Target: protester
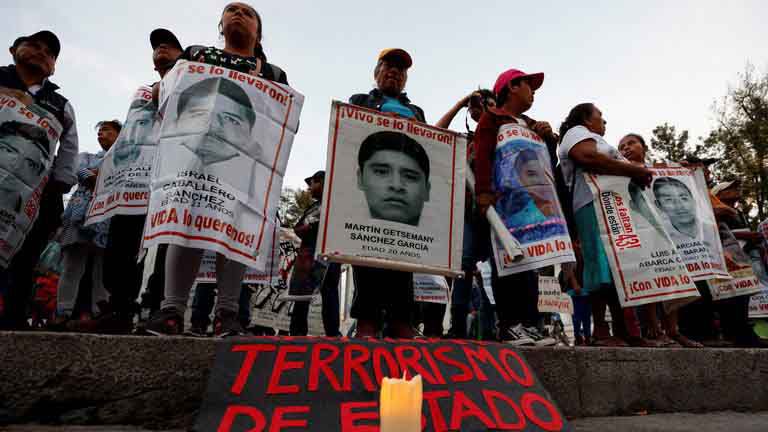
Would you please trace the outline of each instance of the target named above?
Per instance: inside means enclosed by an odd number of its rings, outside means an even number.
[[[401,338],[411,338],[415,335],[412,323],[414,307],[413,278],[412,273],[361,266],[353,266],[353,275],[356,288],[350,316],[357,319],[357,336],[362,337],[374,337],[386,327],[386,335]],[[374,76],[377,87],[366,94],[356,94],[349,98],[349,103],[407,118],[425,122],[424,111],[412,103],[404,91],[408,76],[408,70],[413,64],[411,56],[403,49],[393,48],[380,51],[374,71]]]
[[[306,292],[314,293],[319,284],[319,290],[322,300],[322,317],[325,335],[331,337],[341,336],[339,329],[339,283],[341,275],[341,266],[337,263],[324,263],[314,259],[316,243],[318,235],[324,183],[325,179],[325,171],[319,171],[304,180],[314,201],[304,212],[294,227],[294,231],[301,240],[301,244],[295,261],[289,293],[295,284],[307,285]],[[310,301],[295,301],[291,317],[290,332],[292,336],[306,336],[309,330],[308,319]],[[305,271],[298,271],[301,267]]]
[[[107,245],[108,221],[84,226],[85,217],[93,195],[99,168],[106,152],[115,142],[123,124],[116,120],[109,120],[97,123],[98,141],[102,150],[95,154],[82,152],[78,156],[78,187],[70,199],[63,215],[63,229],[59,241],[62,246],[63,266],[57,293],[57,316],[52,325],[52,329],[60,329],[64,326],[72,331],[79,331],[87,323],[76,321],[70,322],[81,282],[89,262],[91,263],[91,313],[95,315],[109,312],[107,306],[108,294],[103,285],[103,265],[104,249]]]
[[[471,304],[473,280],[477,262],[487,259],[487,250],[485,238],[489,236],[488,225],[475,209],[473,197],[467,188],[465,197],[464,232],[462,255],[462,269],[465,273],[465,278],[454,278],[451,295],[450,327],[446,337],[463,339],[467,337],[467,319]],[[471,93],[460,100],[436,123],[436,127],[447,128],[461,108],[466,107],[469,115],[475,122],[479,122],[482,115],[490,108],[496,108],[495,96],[491,90],[481,89]],[[474,145],[473,141],[474,133],[467,124],[468,140],[467,161],[471,170],[474,166]],[[484,290],[480,290],[481,298],[486,310],[490,309],[490,303]]]
[[[57,92],[59,87],[48,79],[54,72],[61,49],[60,41],[52,32],[44,30],[34,34],[17,38],[10,49],[14,64],[0,68],[0,95],[13,97],[28,105],[36,105],[46,110],[56,118],[63,128],[52,170],[52,177],[43,189],[37,219],[26,236],[24,243],[6,270],[0,270],[0,284],[5,284],[4,312],[0,318],[0,329],[22,329],[27,327],[26,317],[34,283],[34,268],[49,239],[61,223],[61,214],[64,210],[62,195],[68,192],[76,181],[76,159],[78,152],[78,140],[74,110],[68,100]]]
[[[494,86],[497,108],[490,107],[481,117],[474,136],[476,184],[476,203],[481,214],[485,214],[488,207],[495,204],[496,194],[492,187],[492,179],[495,174],[492,170],[496,147],[498,130],[502,125],[512,123],[526,127],[544,139],[552,158],[558,139],[548,122],[534,120],[524,114],[533,106],[535,92],[543,85],[544,73],[527,74],[517,69],[511,69],[500,74]],[[539,321],[538,305],[538,277],[535,271],[526,271],[503,277],[498,276],[495,260],[491,258],[492,270],[492,286],[498,320],[498,328],[497,335],[499,340],[518,345],[531,340],[535,343],[545,340],[536,329]],[[488,241],[485,248],[492,257],[490,241]]]
[[[615,148],[609,145],[603,137],[606,124],[599,109],[589,102],[574,106],[560,127],[561,140],[558,152],[563,173],[571,192],[572,207],[582,254],[584,258],[583,268],[582,291],[589,294],[592,302],[594,324],[593,345],[604,346],[652,346],[656,345],[642,337],[638,321],[633,309],[622,310],[598,228],[592,194],[583,177],[584,172],[629,177],[640,187],[649,186],[652,174],[647,168],[626,161]],[[606,304],[610,307],[614,330],[613,337],[609,332],[605,317]]]
[[[286,74],[278,67],[268,63],[261,43],[263,32],[262,19],[253,7],[244,3],[234,2],[225,6],[219,24],[219,32],[224,40],[224,48],[193,46],[187,48],[180,57],[181,59],[201,62],[234,70],[265,79],[287,84]],[[146,331],[152,334],[163,335],[177,335],[183,331],[183,318],[190,290],[196,278],[204,250],[174,245],[169,245],[166,253],[164,298],[160,312],[147,323]],[[217,253],[216,265],[218,294],[214,324],[214,335],[221,337],[245,334],[238,319],[239,301],[246,266]]]
[[[646,320],[647,338],[658,342],[659,347],[675,347],[700,348],[704,346],[686,337],[679,332],[678,323],[679,307],[675,304],[670,305],[666,313],[659,303],[651,303],[640,308],[644,313]],[[620,140],[618,149],[627,160],[640,166],[647,166],[647,156],[649,148],[642,136],[638,134],[631,133],[626,135]],[[659,314],[663,315],[663,319],[659,320]]]
[[[107,246],[104,255],[104,284],[110,295],[108,311],[99,318],[89,331],[126,334],[131,332],[133,327],[133,319],[138,307],[135,303],[139,292],[143,273],[143,263],[139,263],[138,259],[146,214],[117,214],[110,218]],[[148,101],[137,107],[131,106],[131,110],[142,109],[142,117],[126,122],[125,127],[117,141],[114,156],[115,165],[134,154],[138,156],[141,146],[157,144],[152,132],[157,117],[156,108],[152,101]],[[161,78],[168,72],[182,52],[182,46],[173,33],[165,29],[155,29],[149,36],[152,52],[152,59],[155,69]],[[155,82],[150,87],[159,84]]]

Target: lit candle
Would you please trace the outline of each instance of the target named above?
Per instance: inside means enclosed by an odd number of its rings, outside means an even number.
[[[380,406],[380,432],[421,432],[422,400],[422,379],[420,375],[416,375],[412,380],[392,378],[383,378],[381,385]]]

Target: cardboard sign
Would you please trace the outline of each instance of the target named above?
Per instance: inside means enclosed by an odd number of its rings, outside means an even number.
[[[454,275],[461,273],[465,179],[466,139],[458,133],[433,127],[411,119],[402,118],[335,101],[332,108],[325,184],[317,253],[333,261],[419,273]]]
[[[27,234],[37,218],[43,190],[49,179],[49,175],[54,159],[54,150],[63,130],[62,126],[53,115],[37,105],[28,106],[14,98],[0,95],[0,269],[7,266],[15,254],[22,246]]]
[[[151,172],[155,157],[160,123],[156,108],[152,98],[152,87],[142,86],[134,94],[125,123],[114,145],[107,151],[99,168],[99,174],[93,196],[86,217],[86,225],[106,220],[115,215],[137,215],[146,214],[149,201]]]
[[[554,176],[548,151],[545,142],[534,132],[524,126],[511,123],[499,127],[494,160],[494,190],[500,195],[495,207],[505,226],[522,247],[524,255],[521,260],[513,261],[505,252],[496,235],[490,234],[499,277],[556,264],[575,261],[571,240],[555,187]]]
[[[545,276],[538,276],[539,284],[538,312],[546,312],[573,315],[573,302],[571,297],[566,293],[562,292],[560,284],[557,277]]]
[[[594,204],[601,240],[605,250],[622,307],[628,307],[689,297],[698,297],[699,293],[676,246],[669,235],[656,208],[642,189],[631,182],[629,178],[616,176],[584,174],[586,182],[591,190],[595,199]]]
[[[476,431],[499,430],[540,431],[567,431],[572,429],[519,351],[503,344],[450,341],[357,340],[300,338],[251,338],[247,340],[222,342],[218,348],[216,362],[210,376],[207,392],[194,431],[249,432],[292,430],[370,432],[379,431],[379,389],[383,377],[421,376],[424,384],[422,425],[424,431]]]
[[[152,188],[144,236],[145,247],[166,243],[214,251],[257,270],[264,270],[273,252],[268,240],[274,229],[283,178],[303,103],[303,96],[289,87],[274,82],[220,67],[180,60],[161,82],[159,113],[162,119],[156,157],[151,184]]]

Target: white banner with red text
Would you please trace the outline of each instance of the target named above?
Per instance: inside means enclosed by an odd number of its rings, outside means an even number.
[[[572,315],[574,309],[572,298],[566,293],[562,292],[560,284],[557,277],[539,275],[538,280],[539,289],[538,306],[538,311],[542,313],[546,312]]]
[[[713,301],[742,296],[756,294],[761,292],[761,285],[757,278],[753,269],[752,258],[743,250],[741,245],[732,232],[725,223],[719,224],[719,234],[723,248],[724,255],[726,266],[732,279],[720,279],[707,281],[712,297]]]

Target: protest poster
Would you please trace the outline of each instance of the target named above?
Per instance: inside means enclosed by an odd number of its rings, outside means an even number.
[[[422,431],[470,431],[503,430],[536,431],[569,431],[573,430],[520,351],[504,344],[467,341],[355,340],[283,337],[279,338],[255,338],[239,342],[228,340],[218,344],[216,358],[198,417],[192,430],[221,432],[281,430],[348,431],[379,431],[379,403],[381,382],[384,377],[421,376],[423,382]]]
[[[317,254],[332,261],[406,271],[454,276],[461,274],[465,178],[466,138],[455,132],[435,128],[417,121],[338,102],[332,104],[326,175]]]
[[[38,105],[27,105],[12,97],[0,96],[0,268],[6,268],[13,257],[23,244],[25,238],[37,218],[43,190],[48,181],[56,146],[64,127],[53,115]]]
[[[723,252],[727,269],[731,278],[726,280],[722,279],[711,280],[707,281],[713,301],[735,297],[755,294],[761,292],[761,287],[753,269],[752,260],[748,254],[743,250],[741,245],[732,232],[725,223],[719,223],[719,235],[723,248]]]
[[[692,279],[696,281],[730,277],[723,256],[723,249],[718,232],[717,224],[709,198],[708,188],[701,169],[693,171],[683,167],[659,167],[651,169],[653,176],[652,185],[648,190],[661,218],[663,226],[674,243]]]
[[[585,173],[585,179],[593,194],[598,227],[622,308],[682,298],[699,296],[698,291],[675,245],[666,231],[656,208],[642,189],[626,177],[589,174]]]
[[[566,293],[562,292],[560,284],[557,277],[546,276],[538,275],[539,285],[538,310],[541,313],[546,312],[573,315],[573,302],[571,296]]]
[[[157,109],[152,99],[152,86],[141,86],[133,96],[125,122],[116,141],[103,158],[92,200],[87,213],[85,224],[88,225],[108,219],[115,215],[139,215],[146,214],[149,201],[151,174],[157,148],[160,121],[157,113]]]
[[[263,245],[273,231],[284,174],[303,103],[303,96],[289,87],[253,76],[216,66],[180,60],[161,82],[159,114],[162,118],[155,165],[152,174],[150,202],[144,236],[144,247],[165,243],[214,251],[258,270],[263,270],[272,251]]]
[[[449,291],[448,284],[444,276],[425,274],[413,274],[414,292],[414,300],[417,302],[425,302],[432,303],[447,304],[449,300]]]
[[[504,250],[495,234],[490,234],[499,277],[561,263],[576,261],[566,221],[556,191],[551,162],[546,144],[537,134],[526,127],[518,124],[510,123],[501,126],[498,131],[493,170],[494,189],[499,195],[495,208],[510,233],[523,248],[523,259],[512,260]]]
[[[490,261],[485,261],[476,263],[476,267],[480,273],[482,282],[482,287],[486,294],[488,298],[491,305],[495,305],[495,299],[493,294],[492,285],[492,271]]]
[[[752,263],[753,271],[758,281],[760,288],[760,292],[751,296],[749,304],[749,318],[768,318],[768,273],[766,270],[763,258],[759,249],[753,249],[750,255]]]

